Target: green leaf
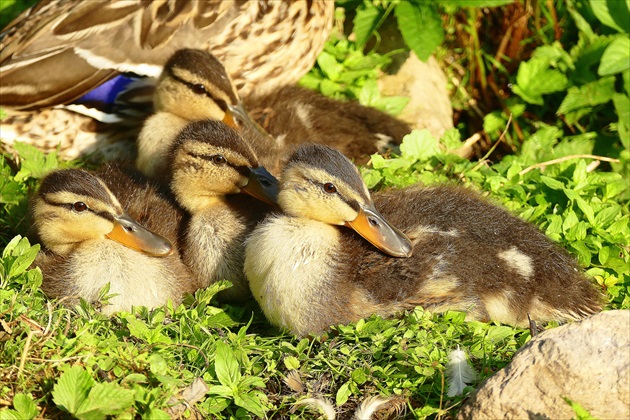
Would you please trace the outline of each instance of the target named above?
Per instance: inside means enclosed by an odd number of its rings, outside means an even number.
[[[349,397],[352,393],[350,389],[349,388],[349,383],[347,382],[342,385],[338,390],[336,394],[336,406],[340,406],[346,403]]]
[[[293,356],[289,356],[284,359],[284,364],[286,368],[290,370],[294,370],[299,369],[300,365],[300,364],[299,360],[295,357]]]
[[[31,396],[21,393],[19,393],[14,396],[13,402],[13,406],[18,414],[20,419],[32,419],[38,415],[37,407],[33,400]]]
[[[56,152],[51,152],[50,154],[46,155],[35,147],[29,144],[19,142],[15,142],[14,147],[22,159],[20,170],[14,178],[19,181],[30,177],[40,179],[49,172],[58,168],[59,164],[57,159]]]
[[[221,341],[216,341],[215,364],[215,369],[218,379],[222,385],[230,387],[237,387],[238,384],[241,378],[240,367],[232,349],[229,345]]]
[[[556,179],[541,175],[540,179],[546,186],[554,190],[560,190],[564,189],[564,184]]]
[[[630,97],[624,94],[616,93],[612,97],[615,110],[619,118],[617,126],[620,139],[625,148],[630,148]]]
[[[613,221],[616,216],[621,213],[621,208],[618,204],[613,204],[598,212],[595,217],[595,226],[603,228]]]
[[[73,366],[61,375],[53,389],[52,394],[54,403],[63,410],[75,415],[78,411],[81,404],[85,401],[94,382],[91,376],[80,366]]]
[[[612,28],[620,32],[626,33],[630,32],[630,13],[628,3],[623,0],[590,0],[590,4],[594,14],[603,24]]]
[[[513,91],[527,102],[538,105],[544,105],[542,95],[565,90],[568,83],[567,77],[558,70],[550,69],[550,63],[545,59],[538,57],[522,63],[519,67],[516,79],[517,84],[513,86]]]
[[[343,65],[339,63],[334,56],[324,51],[318,56],[317,61],[318,65],[328,78],[333,81],[336,81],[344,70]]]
[[[435,4],[430,2],[422,2],[405,1],[397,4],[395,8],[395,15],[397,19],[399,28],[405,42],[410,49],[414,51],[420,60],[427,61],[437,46],[442,43],[444,36],[441,19]]]
[[[3,409],[5,410],[0,410],[0,420],[22,420],[25,418],[15,410],[7,409]]]
[[[87,399],[79,406],[79,411],[73,414],[78,418],[87,420],[104,419],[106,416],[119,414],[127,410],[133,405],[135,392],[134,391],[125,389],[114,383],[96,383],[90,391]]]
[[[455,128],[451,128],[446,130],[440,139],[440,143],[448,150],[453,150],[459,148],[464,144],[461,140],[461,133]]]
[[[380,8],[375,7],[373,3],[367,2],[361,7],[356,9],[356,14],[353,20],[353,30],[357,45],[361,50],[376,29],[379,22],[384,12]]]
[[[35,259],[40,249],[40,244],[35,244],[26,250],[18,256],[12,264],[9,273],[9,278],[14,278],[23,273],[28,269]]]
[[[574,412],[576,416],[575,419],[578,420],[595,420],[595,417],[591,416],[591,414],[584,408],[578,403],[571,400],[569,398],[563,397],[563,398],[566,402],[571,408]]]
[[[257,387],[263,388],[265,385],[264,381],[261,378],[253,376],[245,376],[247,377],[243,377],[239,384],[239,389],[242,390],[249,390],[250,388]]]
[[[601,58],[601,62],[598,68],[598,75],[605,76],[616,74],[630,68],[630,38],[623,36],[615,39],[605,50]]]
[[[461,7],[467,7],[486,8],[503,6],[508,4],[512,4],[515,0],[444,0],[440,1],[450,6]]]
[[[600,263],[600,264],[605,265],[610,255],[610,247],[602,247],[599,252],[598,255],[598,259]]]
[[[411,160],[422,160],[440,153],[440,150],[438,142],[426,128],[421,130],[414,130],[409,134],[404,137],[400,147],[402,157]]]
[[[229,386],[221,385],[214,385],[209,388],[208,391],[209,394],[213,394],[218,395],[222,397],[227,397],[232,398],[234,395],[234,388]]]
[[[167,363],[163,357],[156,353],[154,353],[149,357],[148,361],[150,365],[150,369],[153,374],[158,375],[166,375],[168,372],[168,367]]]
[[[611,76],[587,84],[579,87],[573,87],[569,88],[567,95],[556,112],[557,115],[566,114],[579,108],[590,107],[605,103],[611,100],[615,91],[614,85],[615,81],[615,77]]]
[[[576,241],[569,244],[569,246],[577,252],[578,260],[581,266],[586,267],[590,265],[591,259],[591,252],[587,246],[583,241]]]
[[[262,418],[265,417],[265,412],[259,399],[254,396],[247,394],[239,394],[234,397],[234,403],[238,406],[243,408],[257,416]]]
[[[502,341],[514,334],[514,330],[512,327],[504,326],[490,326],[486,335],[485,340],[493,343],[497,343]]]

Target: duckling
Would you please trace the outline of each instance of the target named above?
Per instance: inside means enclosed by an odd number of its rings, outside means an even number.
[[[601,297],[571,257],[536,228],[467,189],[452,186],[414,187],[373,193],[372,199],[356,168],[341,153],[320,145],[309,145],[300,148],[289,158],[281,176],[278,202],[284,213],[271,216],[258,226],[247,242],[244,268],[253,294],[270,322],[299,336],[322,332],[332,325],[353,322],[373,314],[388,316],[418,306],[436,312],[451,310],[466,311],[469,319],[500,322],[521,327],[529,326],[528,317],[538,322],[576,320],[601,310]]]
[[[190,274],[181,262],[169,241],[140,225],[126,213],[118,200],[103,181],[96,176],[83,170],[69,169],[52,172],[45,177],[31,203],[32,237],[43,246],[34,263],[43,271],[42,289],[50,297],[71,297],[71,303],[80,297],[90,301],[97,301],[101,289],[109,282],[110,286],[109,292],[116,295],[102,309],[103,313],[109,314],[141,305],[153,308],[164,304],[170,299],[175,303],[180,301],[183,293],[198,288],[191,281]]]
[[[158,82],[154,96],[154,107],[157,112],[147,119],[138,137],[138,156],[136,162],[138,169],[147,176],[159,179],[168,169],[167,155],[176,137],[190,121],[205,119],[221,120],[232,127],[246,130],[253,145],[262,150],[275,150],[274,145],[275,141],[256,124],[252,121],[243,107],[235,86],[221,63],[211,54],[206,51],[193,49],[183,49],[177,51],[166,64]]]
[[[273,91],[262,94],[256,92],[244,98],[243,104],[253,118],[277,140],[276,150],[287,150],[292,145],[307,143],[318,143],[331,146],[359,164],[365,164],[372,154],[385,152],[389,148],[399,145],[405,135],[411,133],[411,127],[406,123],[382,111],[361,105],[354,101],[341,101],[326,97],[316,92],[297,86],[283,86]]]
[[[334,3],[326,0],[302,1],[207,1],[195,0],[184,2],[169,0],[157,2],[118,0],[111,1],[45,0],[25,11],[5,28],[0,36],[0,65],[3,76],[1,103],[4,107],[22,110],[37,109],[68,103],[121,73],[130,72],[141,76],[158,77],[164,64],[175,51],[181,48],[200,48],[211,52],[225,64],[242,95],[254,90],[272,90],[278,86],[296,82],[311,68],[328,37],[333,21]]]
[[[220,299],[228,301],[242,301],[251,296],[248,285],[243,273],[244,243],[246,237],[256,224],[270,208],[262,202],[275,203],[277,191],[277,180],[262,167],[248,143],[240,137],[236,131],[219,121],[203,120],[190,123],[177,137],[172,147],[169,159],[170,165],[169,184],[175,199],[188,215],[183,221],[180,251],[184,262],[204,287],[214,282],[225,279],[233,282],[233,287],[221,293]]]
[[[246,95],[253,91],[272,91],[278,86],[297,82],[313,65],[332,29],[335,3],[327,0],[231,1],[165,1],[118,0],[106,1],[44,0],[24,12],[0,32],[0,71],[2,78],[0,89],[0,106],[11,115],[2,121],[0,133],[3,148],[9,149],[15,141],[27,142],[45,151],[52,151],[62,143],[62,156],[74,158],[96,151],[108,157],[125,155],[143,120],[150,112],[151,92],[164,65],[175,51],[182,48],[198,48],[212,53],[225,65],[240,94]],[[149,108],[148,112],[137,115],[138,108]]]

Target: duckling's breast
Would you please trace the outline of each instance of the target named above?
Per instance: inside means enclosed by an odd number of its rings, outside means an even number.
[[[285,216],[274,216],[261,223],[247,241],[245,263],[245,270],[252,293],[260,305],[269,321],[276,326],[289,329],[297,335],[301,335],[324,330],[334,323],[339,311],[346,311],[347,300],[337,289],[338,284],[335,274],[338,268],[339,234],[337,228],[319,222]]]
[[[42,267],[44,274],[43,290],[52,297],[72,296],[84,298],[89,301],[97,301],[101,289],[109,282],[109,294],[116,295],[109,300],[109,305],[105,306],[102,311],[107,314],[123,310],[129,311],[132,306],[145,306],[152,308],[166,304],[168,299],[179,302],[182,291],[177,286],[176,274],[170,269],[169,257],[161,258],[148,256],[110,240],[91,241],[79,247],[70,256],[47,261],[58,266],[54,267]]]

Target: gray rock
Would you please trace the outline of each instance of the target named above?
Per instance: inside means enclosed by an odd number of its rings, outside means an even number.
[[[567,402],[566,398],[580,405],[597,419],[630,419],[630,310],[616,310],[601,313],[584,320],[546,331],[533,339],[518,352],[511,363],[486,381],[460,410],[457,419],[490,419],[507,418],[540,419],[565,419],[575,418],[576,414]]]

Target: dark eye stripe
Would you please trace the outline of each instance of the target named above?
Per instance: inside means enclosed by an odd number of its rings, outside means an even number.
[[[41,197],[45,203],[52,206],[64,208],[68,210],[73,210],[74,204],[76,203],[56,202],[52,201],[45,196]],[[109,221],[114,221],[114,216],[108,212],[104,211],[96,211],[88,207],[82,212],[90,212]]]
[[[335,195],[354,210],[359,211],[360,207],[359,203],[356,200],[346,197],[337,190],[336,189]],[[334,184],[327,182],[321,182],[311,179],[306,180],[310,182],[325,191],[325,184],[332,184],[334,187]],[[331,196],[333,195],[331,192]]]
[[[199,85],[203,85],[198,83],[192,83],[185,80],[176,75],[171,71],[170,74],[173,79],[185,85],[194,92],[198,94],[204,94],[218,105],[222,111],[227,112],[228,110],[228,106],[225,100],[214,97],[211,93],[206,90],[202,93],[199,89]]]

